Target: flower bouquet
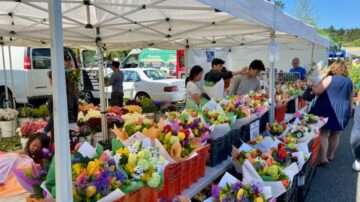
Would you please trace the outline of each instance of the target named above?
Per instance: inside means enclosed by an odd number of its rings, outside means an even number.
[[[299,169],[296,163],[293,163],[286,167],[273,158],[272,150],[266,151],[268,152],[263,152],[259,149],[254,149],[248,145],[244,143],[239,149],[233,148],[232,154],[233,160],[233,164],[238,172],[242,172],[244,182],[247,183],[254,181],[261,181],[266,185],[271,187],[273,196],[277,197],[284,193],[289,186],[294,177],[299,171]]]
[[[307,77],[308,81],[314,85],[316,85],[320,83],[328,74],[329,72],[329,68],[326,66],[324,66],[323,61],[321,61],[314,66],[310,68],[311,69],[307,71]]]
[[[124,141],[137,132],[143,132],[144,129],[149,129],[155,125],[157,125],[153,122],[154,121],[147,118],[143,115],[136,113],[131,113],[127,114],[122,116],[122,117],[124,121],[124,125],[120,131],[117,126],[114,127],[114,131],[118,138],[122,141]]]
[[[27,138],[31,135],[42,131],[45,127],[47,123],[43,120],[39,120],[41,121],[30,121],[26,122],[21,126],[19,134],[22,138]]]
[[[73,197],[75,201],[114,201],[106,197],[113,197],[117,199],[125,195],[121,190],[126,190],[127,187],[131,186],[132,182],[128,178],[125,172],[121,171],[118,167],[115,160],[111,158],[110,152],[98,152],[85,141],[78,150],[76,150],[72,159],[72,169]],[[42,187],[47,193],[48,197],[56,197],[55,188],[55,161],[52,161],[46,180],[43,182]]]
[[[271,197],[269,193],[265,194],[264,186],[260,183],[255,181],[251,183],[247,184],[241,182],[230,174],[226,173],[220,181],[218,185],[213,185],[211,190],[212,196],[210,199],[206,200],[206,202],[211,201],[219,202],[230,201],[238,202],[245,201],[262,202],[266,202]]]
[[[275,136],[279,136],[284,133],[287,127],[286,123],[284,122],[278,123],[276,120],[275,122],[269,125],[267,125],[267,130],[271,135]]]
[[[283,144],[284,143],[279,143],[277,148],[273,148],[271,152],[273,158],[277,163],[279,165],[282,167],[286,167],[290,165],[290,164],[298,161],[298,159],[296,156],[292,156],[292,151],[297,151],[296,147],[291,149],[288,149],[287,145]]]
[[[113,113],[107,113],[106,116],[107,121],[107,125],[109,129],[114,127],[115,126],[119,128],[121,128],[123,126],[124,122],[125,121],[121,118],[122,117]]]
[[[132,141],[132,140],[127,141],[123,146],[115,151],[115,159],[117,159],[118,163],[122,170],[126,172],[130,180],[136,181],[147,185],[147,186],[161,190],[163,183],[163,175],[166,164],[167,166],[167,161],[159,154],[159,149],[151,145],[151,142],[149,138],[144,138],[146,139]]]
[[[108,114],[114,114],[118,116],[122,116],[124,114],[128,113],[128,111],[117,106],[111,106],[113,107],[109,107],[106,112]]]
[[[142,108],[140,106],[136,105],[127,105],[122,108],[126,110],[130,113],[137,113],[142,114]]]
[[[91,102],[91,104],[86,103],[82,103],[80,104],[79,105],[79,111],[84,113],[85,115],[88,111],[93,110],[98,110],[98,106],[94,106]]]
[[[4,109],[0,109],[0,122],[7,121],[11,121],[16,120],[19,113],[15,110],[10,108],[6,108]]]
[[[174,160],[179,160],[183,159],[187,157],[193,152],[195,151],[196,147],[193,143],[192,140],[194,136],[193,135],[189,129],[184,129],[177,124],[173,124],[175,125],[166,125],[161,133],[159,134],[158,139],[165,149],[170,155]]]
[[[160,107],[160,111],[163,113],[177,111],[177,110],[176,106],[170,103],[166,103],[164,104]]]
[[[234,123],[236,118],[233,114],[226,115],[220,105],[213,100],[211,100],[203,106],[202,113],[202,118],[204,122],[209,124],[211,125],[211,129],[210,138],[214,140],[225,135],[228,132],[234,127]]]
[[[209,138],[210,132],[210,125],[208,124],[203,123],[200,118],[198,118],[191,120],[192,119],[184,120],[179,120],[179,124],[183,129],[187,129],[191,131],[192,131],[193,134],[195,139],[198,138],[199,138],[201,143],[204,144],[206,143]]]
[[[308,114],[304,113],[301,116],[301,122],[305,124],[317,124],[319,121],[319,117],[316,116],[312,114]]]
[[[90,109],[86,114],[86,115],[81,111],[79,112],[78,117],[78,123],[80,126],[83,125],[88,125],[93,133],[100,132],[101,130],[101,115],[100,111],[94,110],[95,109]]]

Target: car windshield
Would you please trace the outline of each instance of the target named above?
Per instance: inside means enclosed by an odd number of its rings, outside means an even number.
[[[149,78],[153,80],[159,80],[166,79],[166,77],[161,71],[157,70],[144,70],[145,75]]]

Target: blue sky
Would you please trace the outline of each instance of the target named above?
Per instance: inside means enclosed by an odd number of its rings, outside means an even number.
[[[317,21],[317,25],[321,28],[326,28],[332,25],[336,28],[360,28],[360,0],[309,0],[313,8]],[[282,0],[285,4],[285,12],[289,13],[289,14],[294,16],[294,13],[296,9],[297,4],[297,0]]]

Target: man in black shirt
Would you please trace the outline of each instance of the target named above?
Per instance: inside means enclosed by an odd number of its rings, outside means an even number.
[[[225,61],[222,60],[217,58],[214,58],[212,61],[212,70],[211,70],[207,73],[206,74],[204,79],[209,82],[213,82],[215,83],[221,80],[221,79],[225,80],[223,81],[231,79],[234,75],[237,75],[246,72],[248,68],[247,67],[243,67],[240,71],[234,71],[236,72],[229,71],[225,68],[224,67]]]

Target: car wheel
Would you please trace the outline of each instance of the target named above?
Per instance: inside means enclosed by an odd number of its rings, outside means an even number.
[[[135,98],[137,100],[135,101],[139,101],[145,98],[150,98],[150,96],[148,94],[141,92],[142,93],[138,93]]]
[[[12,94],[9,90],[9,101],[7,104],[6,99],[6,95],[5,91],[1,91],[3,92],[0,92],[0,108],[5,108],[10,107],[8,108],[13,108],[13,104],[12,100],[13,98],[12,99]]]
[[[82,92],[80,97],[87,103],[92,103],[93,99],[93,97],[91,93],[92,92]]]

